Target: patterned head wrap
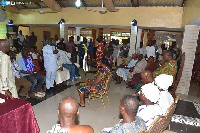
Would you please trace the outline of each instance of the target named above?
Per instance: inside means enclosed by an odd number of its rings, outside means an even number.
[[[144,84],[146,85],[142,86],[142,90],[141,91],[144,96],[149,100],[154,103],[156,103],[159,99],[160,92],[157,86],[154,85],[154,83],[150,83],[148,84]]]
[[[166,91],[168,90],[169,86],[171,86],[173,82],[173,76],[165,74],[161,74],[155,78],[155,83],[158,87],[158,88],[163,90]]]

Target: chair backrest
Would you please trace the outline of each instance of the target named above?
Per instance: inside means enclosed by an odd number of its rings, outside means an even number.
[[[182,60],[180,68],[176,79],[174,83],[173,82],[173,86],[174,84],[172,94],[173,98],[177,97],[175,95],[175,94],[178,84],[182,75],[183,67],[184,67],[185,57],[185,52],[183,52],[182,56]]]
[[[178,96],[176,98],[175,103],[177,104],[180,98],[180,94],[178,94]]]
[[[164,116],[161,116],[159,117],[151,123],[152,124],[148,126],[150,127],[148,127],[146,132],[151,133],[161,133],[165,130],[164,125],[165,127],[166,120]]]
[[[173,103],[167,111],[165,115],[166,121],[164,126],[165,130],[169,125],[172,117],[175,111],[177,104],[175,103]]]
[[[112,78],[112,74],[111,73],[108,77],[108,79],[106,85],[105,90],[108,90],[109,89]]]

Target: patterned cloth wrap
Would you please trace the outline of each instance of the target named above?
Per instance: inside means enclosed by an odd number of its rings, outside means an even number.
[[[102,68],[102,69],[98,71],[93,79],[89,79],[88,78],[87,83],[82,83],[80,84],[80,88],[78,90],[82,93],[86,93],[90,92],[91,89],[96,89],[101,93],[103,92],[108,82],[108,78],[110,74],[110,70],[106,67],[107,68]],[[100,72],[101,74],[101,81],[96,85],[90,85],[89,82],[91,81],[95,81],[97,78]]]

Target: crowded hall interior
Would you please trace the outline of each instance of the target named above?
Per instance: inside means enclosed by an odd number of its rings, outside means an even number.
[[[12,0],[0,0],[0,122],[0,133],[160,133],[164,132],[169,133],[200,133],[200,127],[200,7],[200,0]]]

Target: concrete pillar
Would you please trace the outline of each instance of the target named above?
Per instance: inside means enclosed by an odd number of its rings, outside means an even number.
[[[185,52],[185,61],[183,69],[181,78],[178,85],[176,93],[187,94],[188,94],[189,90],[191,77],[192,73],[193,65],[195,57],[196,48],[197,46],[197,42],[199,31],[199,26],[195,25],[186,25],[185,28],[184,37],[183,39],[182,52]]]
[[[140,47],[141,38],[142,34],[142,29],[138,29],[137,38],[137,40],[136,49]]]
[[[64,41],[68,41],[68,26],[65,24],[60,24],[60,38],[64,38]]]
[[[75,41],[77,41],[77,36],[80,36],[80,33],[81,27],[74,27],[76,28],[76,32]]]
[[[130,41],[130,45],[129,56],[133,56],[131,55],[135,53],[136,40],[137,34],[137,26],[135,26],[131,25],[131,32]]]

